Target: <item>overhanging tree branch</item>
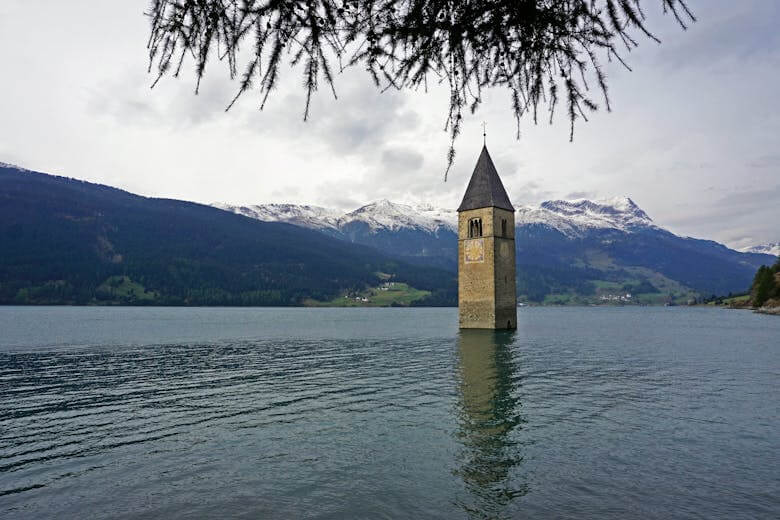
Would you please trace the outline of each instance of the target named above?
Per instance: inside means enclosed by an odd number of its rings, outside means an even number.
[[[229,110],[241,96],[252,89],[259,91],[261,110],[278,82],[285,55],[291,66],[302,62],[306,95],[304,121],[309,117],[311,98],[323,80],[336,96],[332,62],[337,62],[336,70],[358,65],[366,69],[379,89],[427,88],[429,76],[449,87],[450,96],[445,128],[452,140],[447,156],[447,172],[455,159],[454,144],[460,132],[464,106],[474,113],[482,102],[482,91],[489,87],[503,87],[510,91],[511,109],[517,121],[518,138],[522,118],[530,112],[535,123],[539,104],[546,105],[551,123],[563,88],[573,140],[575,120],[598,108],[588,88],[588,78],[594,78],[605,104],[610,109],[606,78],[598,58],[601,54],[628,67],[621,53],[637,47],[636,34],[659,42],[646,25],[646,19],[639,0],[463,0],[151,0],[150,9],[149,68],[157,73],[153,86],[166,74],[178,75],[189,56],[194,64],[197,92],[210,58],[226,62],[231,80],[243,69],[236,96],[226,105]],[[663,13],[670,13],[684,30],[695,18],[684,0],[643,0],[660,3]],[[241,52],[244,42],[251,44],[251,52]]]

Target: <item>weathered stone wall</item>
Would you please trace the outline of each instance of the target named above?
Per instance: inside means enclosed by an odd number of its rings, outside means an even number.
[[[514,213],[503,209],[494,208],[494,228],[501,234],[501,220],[506,219],[506,237],[495,237],[495,266],[494,270],[495,312],[495,328],[508,328],[512,329],[516,328],[516,257],[514,235]]]
[[[516,328],[514,221],[514,214],[510,211],[489,207],[459,212],[458,232],[459,240],[458,254],[459,292],[459,324],[461,328],[508,328]],[[469,220],[478,217],[482,219],[482,237],[469,238]],[[507,237],[502,237],[501,219],[507,219]]]
[[[492,208],[482,208],[459,213],[459,245],[458,249],[459,297],[459,324],[461,328],[493,328],[495,320],[494,291],[494,250],[492,232],[493,223],[492,214]],[[469,238],[469,220],[478,217],[482,219],[482,238]],[[483,256],[481,260],[477,260],[473,254],[470,260],[466,254],[469,247],[482,250]]]

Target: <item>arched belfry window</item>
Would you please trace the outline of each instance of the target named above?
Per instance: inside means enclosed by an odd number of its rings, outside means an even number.
[[[501,218],[501,225],[502,235],[503,237],[507,237],[507,223],[506,219]]]
[[[469,229],[468,234],[469,238],[482,237],[482,223],[481,218],[474,218],[469,220]]]

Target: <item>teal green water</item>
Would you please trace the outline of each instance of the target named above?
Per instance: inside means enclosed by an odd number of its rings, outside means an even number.
[[[777,518],[780,514],[780,318],[739,311],[693,308],[519,308],[519,328],[515,333],[458,332],[456,309],[276,309],[0,307],[0,518],[191,518],[214,517],[283,518]]]

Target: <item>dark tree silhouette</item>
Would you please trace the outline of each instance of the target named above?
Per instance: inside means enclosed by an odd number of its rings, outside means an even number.
[[[761,266],[757,271],[750,289],[751,305],[755,307],[763,307],[769,300],[774,299],[780,300],[780,270],[780,259],[771,267]]]
[[[148,43],[150,66],[158,75],[156,82],[167,74],[178,76],[189,56],[193,59],[198,86],[212,57],[226,62],[231,78],[239,78],[240,87],[228,110],[243,93],[254,88],[259,92],[261,109],[279,80],[281,64],[302,65],[306,94],[304,121],[309,116],[311,96],[323,82],[335,95],[334,74],[354,65],[364,66],[380,89],[428,88],[428,81],[445,82],[451,91],[445,127],[451,138],[446,169],[452,165],[464,110],[477,111],[485,87],[507,87],[519,137],[520,121],[527,114],[536,122],[542,109],[550,122],[561,98],[565,102],[572,140],[575,120],[598,108],[588,85],[594,82],[606,108],[610,109],[606,80],[599,59],[617,60],[627,67],[621,53],[637,46],[637,34],[658,42],[647,26],[641,4],[653,3],[672,15],[683,28],[695,18],[683,0],[297,0],[152,0],[149,11],[151,31]]]

